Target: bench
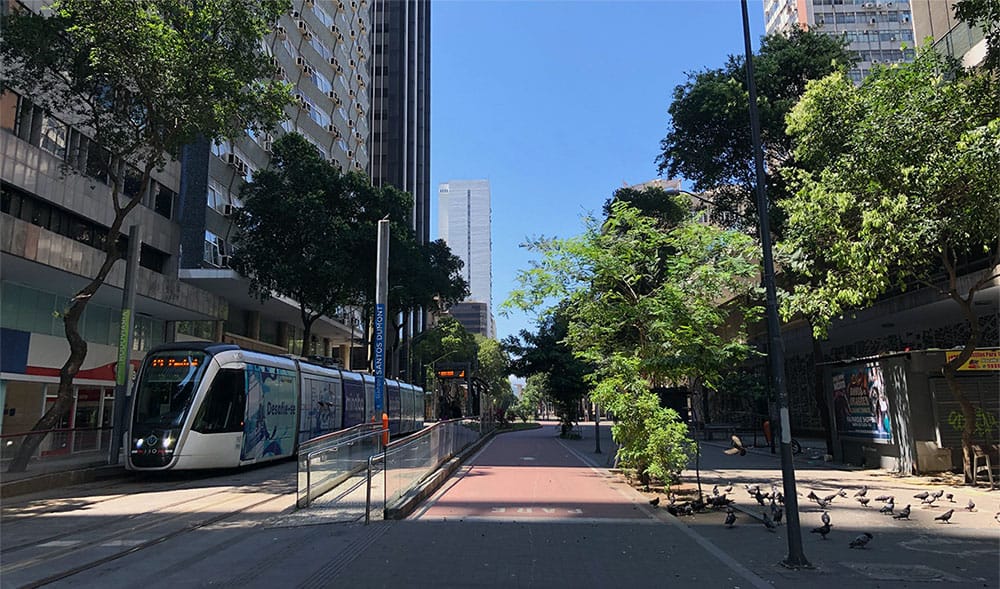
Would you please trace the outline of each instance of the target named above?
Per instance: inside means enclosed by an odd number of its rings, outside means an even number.
[[[720,423],[710,423],[706,424],[701,424],[701,430],[703,433],[705,440],[713,440],[713,434],[717,432],[723,434],[727,437],[734,435],[737,428],[736,424]]]

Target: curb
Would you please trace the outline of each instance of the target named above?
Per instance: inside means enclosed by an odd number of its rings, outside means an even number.
[[[7,499],[13,497],[51,489],[89,482],[119,478],[124,478],[128,472],[123,465],[110,465],[102,464],[80,469],[47,473],[18,480],[0,483],[0,498]]]

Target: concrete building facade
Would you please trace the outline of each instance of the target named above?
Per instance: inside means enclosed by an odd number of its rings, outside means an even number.
[[[234,234],[229,217],[239,203],[240,187],[269,162],[271,142],[283,132],[298,131],[339,167],[372,173],[373,117],[376,41],[373,0],[294,0],[291,11],[280,18],[273,33],[262,41],[260,50],[272,59],[277,77],[292,83],[295,100],[280,127],[267,134],[252,133],[234,142],[189,144],[179,158],[153,174],[148,199],[130,214],[127,224],[141,225],[141,249],[132,362],[136,366],[149,348],[159,343],[187,339],[225,341],[272,353],[298,353],[301,328],[297,302],[276,296],[264,304],[249,295],[247,282],[228,266]],[[59,316],[69,300],[96,273],[113,214],[104,151],[86,132],[35,105],[31,98],[5,87],[0,90],[0,323],[0,404],[4,410],[0,433],[15,434],[31,427],[55,398],[59,368],[69,355]],[[81,331],[88,344],[88,357],[76,380],[76,404],[62,425],[67,428],[106,428],[111,421],[125,265],[119,262],[89,304],[81,321]],[[414,179],[426,174],[428,154],[429,2],[380,2],[380,23],[412,42],[420,30],[421,84],[409,70],[379,70],[380,81],[388,87],[407,87],[394,78],[405,74],[418,91],[407,95],[415,121],[403,122],[391,108],[380,114],[381,129],[418,129],[408,155]],[[351,346],[361,342],[360,312],[346,308],[338,316],[321,318],[313,326],[314,339],[307,353],[331,357],[349,367]],[[100,433],[50,436],[40,449],[43,455],[91,450],[107,443]],[[46,0],[0,3],[2,11],[20,4],[37,11]],[[427,213],[415,214],[414,224],[426,235]],[[410,17],[405,27],[396,27],[394,18]],[[125,181],[125,194],[137,189],[136,182]],[[427,208],[426,186],[418,212]],[[411,63],[418,55],[404,52]],[[127,236],[113,236],[126,244]]]
[[[849,72],[850,78],[859,83],[875,65],[897,63],[912,60],[915,35],[914,26],[914,14],[909,0],[884,1],[864,0],[764,0],[766,34],[784,32],[797,25],[803,28],[813,28],[821,32],[846,38],[849,44],[847,48],[858,56],[859,61]]]

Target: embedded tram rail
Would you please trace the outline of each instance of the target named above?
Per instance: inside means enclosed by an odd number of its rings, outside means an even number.
[[[82,485],[74,489],[77,496],[56,493],[20,497],[16,502],[5,502],[2,517],[4,541],[0,553],[0,577],[3,587],[40,587],[64,581],[73,583],[73,577],[119,559],[147,551],[169,540],[181,539],[187,534],[204,530],[249,528],[294,508],[296,493],[293,462],[282,462],[252,469],[183,477],[144,477],[111,485]]]

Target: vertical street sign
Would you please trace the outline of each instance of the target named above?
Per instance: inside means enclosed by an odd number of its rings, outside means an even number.
[[[131,353],[134,329],[134,312],[137,274],[140,250],[140,229],[137,224],[130,226],[125,279],[123,293],[116,373],[116,383],[112,419],[112,432],[108,450],[108,464],[118,464],[124,427],[125,406],[128,392]]]
[[[373,365],[375,380],[374,403],[375,415],[378,419],[384,411],[385,351],[385,330],[388,283],[389,225],[388,218],[378,221],[376,284],[375,305]]]

